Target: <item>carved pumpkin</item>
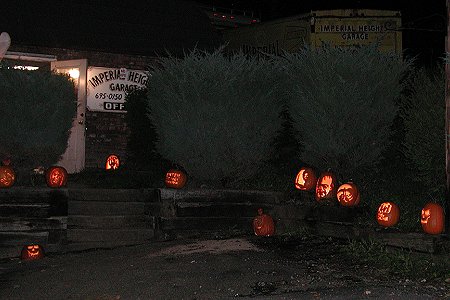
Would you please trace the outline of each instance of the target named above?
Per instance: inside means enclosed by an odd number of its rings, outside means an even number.
[[[45,174],[46,182],[48,187],[54,188],[58,188],[66,186],[67,180],[68,175],[66,169],[60,166],[53,166],[49,168],[48,168]]]
[[[0,188],[8,188],[12,186],[14,184],[16,176],[14,170],[9,165],[11,160],[7,159],[3,159],[5,160],[2,160],[2,166],[0,166]]]
[[[271,236],[274,234],[275,230],[274,222],[271,216],[263,213],[263,209],[259,207],[258,211],[258,215],[254,218],[253,223],[253,227],[255,235],[260,236]]]
[[[183,188],[187,180],[187,176],[186,175],[183,171],[174,169],[170,169],[166,174],[165,179],[165,183],[166,187],[171,188],[179,189]]]
[[[35,260],[40,259],[44,257],[44,252],[43,248],[39,245],[27,245],[25,246],[24,246],[21,252],[21,259],[24,260]]]
[[[427,203],[423,208],[421,212],[421,224],[424,231],[429,234],[439,234],[443,233],[445,224],[445,219],[443,207],[436,203]]]
[[[336,195],[336,179],[333,173],[329,172],[325,172],[321,174],[321,175],[318,179],[316,184],[315,197],[317,201],[322,202],[324,199],[327,200],[333,199]]]
[[[119,168],[120,164],[120,160],[118,156],[114,154],[112,154],[107,157],[105,167],[106,170],[116,170]]]
[[[307,191],[311,190],[315,187],[317,180],[317,178],[312,168],[302,167],[304,168],[301,168],[296,177],[295,182],[295,188],[300,190]]]
[[[385,227],[389,227],[394,226],[398,223],[399,219],[400,212],[399,208],[395,203],[391,202],[384,202],[379,206],[376,219],[379,224]]]
[[[342,206],[355,206],[359,204],[360,200],[360,195],[356,185],[351,182],[347,182],[349,183],[342,184],[337,190],[337,198],[339,202]]]

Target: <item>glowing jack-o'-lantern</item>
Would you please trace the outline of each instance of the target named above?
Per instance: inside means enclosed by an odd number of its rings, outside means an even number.
[[[275,229],[274,222],[271,216],[263,213],[263,209],[259,207],[258,211],[258,215],[254,218],[253,223],[253,227],[255,235],[260,236],[270,236],[274,235]]]
[[[360,200],[360,195],[358,190],[355,184],[354,184],[350,182],[348,183],[342,184],[337,190],[337,198],[339,202],[342,206],[355,206],[359,204]]]
[[[379,224],[385,227],[389,227],[394,226],[398,223],[400,211],[398,206],[395,203],[391,202],[384,202],[379,206],[376,219]]]
[[[311,190],[315,187],[317,179],[317,178],[312,168],[302,167],[304,168],[301,168],[296,177],[295,182],[295,188],[300,190],[307,191]]]
[[[16,176],[14,171],[12,167],[9,166],[11,160],[7,159],[3,159],[5,160],[2,160],[2,164],[0,167],[0,188],[8,188],[12,186],[14,184]]]
[[[45,176],[47,185],[47,186],[53,188],[58,188],[66,186],[67,180],[68,175],[66,169],[60,166],[53,166],[46,170]]]
[[[116,170],[119,168],[120,164],[120,160],[118,156],[113,154],[112,154],[107,157],[105,167],[106,170]]]
[[[320,202],[325,199],[327,200],[332,199],[336,196],[336,180],[334,174],[330,172],[323,172],[317,181],[316,185],[315,194],[315,199]]]
[[[166,174],[165,179],[165,183],[166,187],[171,188],[179,189],[183,188],[187,180],[187,176],[183,171],[175,169],[170,169]]]
[[[44,252],[43,248],[39,245],[27,245],[25,246],[24,246],[21,252],[21,259],[24,260],[35,260],[40,259],[44,257]]]
[[[427,203],[423,208],[421,212],[421,224],[424,231],[429,234],[441,234],[444,230],[445,219],[443,207],[436,203]]]

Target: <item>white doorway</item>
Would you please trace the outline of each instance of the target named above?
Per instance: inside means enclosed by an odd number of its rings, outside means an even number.
[[[57,165],[63,166],[69,174],[77,173],[83,170],[85,166],[85,132],[86,96],[86,86],[87,64],[87,59],[81,59],[79,60],[75,60],[57,61],[51,62],[51,69],[59,73],[64,73],[69,74],[75,83],[77,98],[77,114],[73,121],[71,132],[69,138],[67,148]]]

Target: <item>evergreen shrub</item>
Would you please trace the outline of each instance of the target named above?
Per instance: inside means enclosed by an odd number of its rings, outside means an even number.
[[[68,76],[47,71],[26,71],[13,69],[3,64],[0,68],[0,105],[1,109],[0,126],[0,158],[10,157],[14,167],[18,172],[18,179],[23,178],[34,168],[38,166],[47,167],[57,162],[66,149],[71,126],[76,112],[76,96],[74,92],[74,84]]]
[[[401,115],[404,121],[405,127],[405,136],[403,144],[404,153],[410,165],[412,172],[411,182],[423,186],[425,190],[425,195],[428,194],[443,198],[445,194],[446,183],[445,160],[445,75],[443,68],[439,67],[432,70],[421,68],[416,70],[408,82],[408,92],[402,100],[402,106]]]
[[[293,181],[303,163],[300,159],[301,147],[301,137],[299,133],[294,127],[293,121],[288,108],[285,104],[280,116],[281,127],[277,134],[272,142],[272,153],[269,160],[265,162],[263,168],[255,177],[251,182],[246,182],[244,187],[249,187],[257,189],[284,191],[296,191]]]
[[[353,49],[325,47],[317,49],[305,48],[295,53],[286,53],[281,57],[275,57],[274,61],[285,75],[285,94],[295,126],[302,136],[302,144],[303,150],[300,158],[303,162],[323,171],[329,169],[337,174],[339,179],[344,181],[352,179],[361,186],[368,173],[375,172],[383,151],[388,143],[392,124],[398,110],[397,102],[404,86],[404,77],[410,66],[410,62],[403,62],[397,57],[377,52],[375,45]]]
[[[160,66],[150,70],[151,78],[148,83],[148,99],[151,111],[150,117],[157,131],[159,138],[157,145],[158,152],[169,160],[182,166],[187,172],[189,177],[188,182],[223,187],[250,178],[259,170],[264,160],[268,159],[271,149],[271,143],[280,127],[279,115],[281,111],[281,106],[278,100],[277,85],[272,76],[271,65],[264,61],[253,58],[247,58],[241,53],[225,58],[221,48],[212,53],[207,53],[196,50],[189,53],[181,60],[171,57],[159,59]]]
[[[128,135],[127,152],[127,164],[130,165],[137,169],[150,169],[152,163],[158,156],[155,145],[157,139],[157,135],[154,127],[147,115],[149,112],[146,89],[139,89],[127,94],[125,99],[126,103],[127,112],[125,119],[127,126],[131,133]]]
[[[147,89],[139,89],[127,94],[125,99],[127,111],[125,118],[129,132],[127,146],[127,159],[123,169],[128,172],[127,177],[132,180],[133,185],[139,184],[139,187],[146,186],[160,186],[163,184],[164,174],[167,169],[169,164],[156,150],[156,142],[158,138],[156,131],[151,121],[146,114],[151,114],[147,99]]]

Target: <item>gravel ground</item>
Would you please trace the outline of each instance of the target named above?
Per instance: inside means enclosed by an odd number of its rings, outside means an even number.
[[[227,299],[231,298],[244,299],[437,299],[450,299],[450,284],[443,282],[414,281],[406,278],[394,278],[384,275],[386,270],[379,270],[373,267],[359,264],[344,257],[339,251],[339,242],[332,240],[323,240],[308,239],[299,244],[279,246],[258,237],[222,239],[159,241],[143,245],[61,254],[52,254],[38,261],[22,261],[14,259],[0,261],[0,299]]]

